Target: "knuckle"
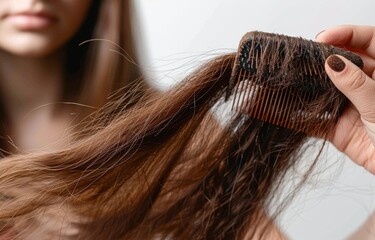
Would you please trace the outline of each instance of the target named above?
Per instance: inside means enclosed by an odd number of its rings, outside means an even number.
[[[348,79],[347,84],[348,89],[355,90],[360,89],[365,85],[366,81],[366,75],[363,71],[359,69],[356,69],[350,73],[347,78]]]

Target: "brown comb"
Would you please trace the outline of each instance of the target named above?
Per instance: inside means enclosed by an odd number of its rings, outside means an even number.
[[[324,69],[325,59],[332,54],[339,54],[347,58],[359,67],[363,68],[363,62],[360,57],[348,51],[328,45],[294,37],[260,32],[249,32],[242,39],[236,57],[231,77],[229,89],[234,96],[232,110],[246,114],[250,117],[275,125],[311,134],[328,130],[337,119],[344,108],[347,101],[344,95],[337,90],[329,79]]]

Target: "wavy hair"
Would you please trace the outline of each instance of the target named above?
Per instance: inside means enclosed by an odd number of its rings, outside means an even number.
[[[222,111],[236,92],[231,78],[235,64],[235,59],[248,59],[249,48],[245,46],[239,58],[234,54],[227,54],[211,60],[189,76],[182,82],[165,93],[147,91],[134,106],[128,108],[129,99],[138,98],[137,90],[132,92],[92,116],[94,120],[85,130],[85,136],[65,149],[56,152],[11,156],[0,161],[0,221],[2,231],[22,238],[49,239],[53,238],[66,239],[202,239],[262,239],[271,237],[272,222],[288,201],[284,201],[276,209],[272,206],[286,174],[299,161],[303,161],[302,156],[309,144],[305,144],[309,137],[306,133],[317,133],[316,129],[325,129],[320,134],[324,139],[333,127],[347,100],[325,77],[326,82],[314,101],[303,105],[311,115],[305,118],[303,131],[277,126],[242,113],[243,108],[238,112]],[[266,55],[270,63],[278,63],[282,66],[294,66],[296,53],[300,57],[299,39],[286,44],[276,44],[276,52],[268,46],[270,53],[281,52],[282,60],[275,54]],[[277,84],[294,89],[299,71],[295,68],[281,67]],[[329,56],[330,47],[321,45],[320,50],[308,51],[323,58]],[[310,162],[303,179],[298,187],[307,179],[324,145],[324,140],[314,161]],[[269,70],[273,65],[257,68],[257,74],[262,77],[271,76]],[[328,106],[330,116],[321,121],[321,108]],[[228,115],[221,122],[217,121],[216,115]],[[252,101],[245,96],[241,101]],[[285,39],[272,35],[272,39]],[[286,200],[293,197],[294,190]],[[292,98],[301,102],[303,98]],[[270,213],[271,206],[276,210]],[[325,59],[319,59],[321,65]],[[245,63],[244,67],[253,66]],[[293,70],[296,74],[288,75]]]

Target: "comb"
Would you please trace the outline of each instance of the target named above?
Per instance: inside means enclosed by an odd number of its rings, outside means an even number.
[[[361,68],[363,68],[363,62],[361,58],[353,53],[333,46],[300,38],[261,32],[251,32],[244,35],[239,45],[231,75],[227,97],[231,94],[233,98],[232,110],[245,114],[252,118],[278,126],[313,135],[317,132],[328,130],[337,119],[345,107],[347,100],[345,96],[334,87],[324,69],[324,64],[327,57],[333,54],[339,54],[345,57]]]

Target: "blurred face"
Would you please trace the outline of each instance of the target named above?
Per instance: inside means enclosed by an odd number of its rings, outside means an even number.
[[[53,53],[63,46],[76,32],[84,20],[92,0],[0,0],[0,49],[9,53],[25,57],[43,57]]]

